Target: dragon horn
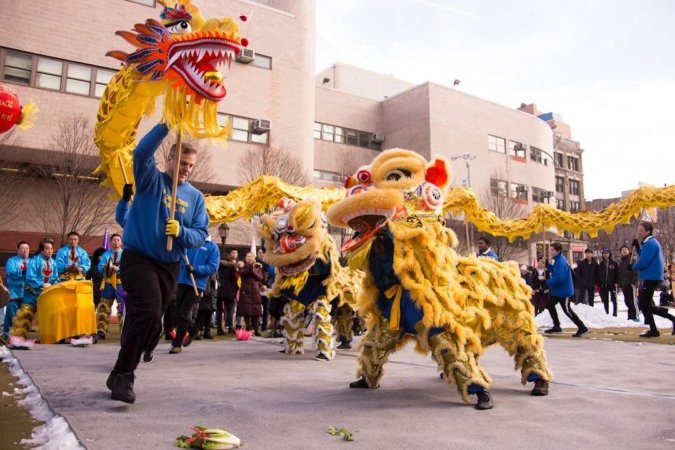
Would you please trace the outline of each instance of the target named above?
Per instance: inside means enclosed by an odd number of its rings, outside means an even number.
[[[106,52],[106,56],[112,57],[121,61],[125,61],[128,56],[128,53],[116,50],[114,50]]]
[[[151,48],[156,46],[156,41],[155,43],[145,42],[143,40],[139,39],[139,35],[129,31],[116,31],[115,34],[122,37],[128,42],[133,45],[139,48]]]

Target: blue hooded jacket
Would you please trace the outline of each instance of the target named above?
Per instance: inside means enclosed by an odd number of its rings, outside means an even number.
[[[187,250],[187,257],[194,269],[194,276],[197,287],[201,292],[205,290],[209,275],[216,273],[218,271],[220,258],[220,251],[216,244],[207,239],[201,247],[194,249]],[[186,268],[184,257],[181,261],[181,269],[178,278],[178,283],[191,286],[192,283]]]
[[[551,277],[545,282],[551,289],[551,295],[560,298],[566,298],[571,297],[574,293],[574,286],[570,268],[566,260],[562,254],[559,254],[554,257],[554,265],[547,264],[547,268],[551,273]]]
[[[25,267],[27,270],[28,258],[25,260],[17,255],[8,259],[6,265],[6,286],[9,291],[9,298],[13,300],[23,298],[24,294],[25,280],[26,273],[22,268],[25,262]]]
[[[639,271],[639,280],[662,281],[664,272],[665,265],[664,256],[659,242],[654,237],[650,235],[643,241],[642,248],[638,250],[639,254],[639,258],[632,266],[632,271]]]

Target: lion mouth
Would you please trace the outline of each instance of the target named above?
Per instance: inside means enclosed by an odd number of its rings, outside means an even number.
[[[354,250],[362,245],[366,241],[377,233],[386,226],[387,221],[393,217],[393,210],[374,209],[364,213],[352,214],[350,219],[348,216],[345,220],[350,228],[354,230],[354,232],[350,239],[346,240],[343,244],[341,250],[345,252]]]
[[[309,256],[297,262],[287,265],[278,267],[279,273],[283,276],[291,276],[301,272],[307,270],[315,263],[317,256],[315,253],[311,253]]]
[[[169,51],[169,58],[168,67],[176,71],[190,88],[200,95],[208,100],[217,101],[225,97],[227,91],[222,83],[223,76],[220,68],[229,70],[233,58],[241,49],[232,42],[226,38],[210,37],[188,42],[178,42],[172,45]]]

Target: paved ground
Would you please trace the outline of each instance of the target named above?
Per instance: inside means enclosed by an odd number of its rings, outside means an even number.
[[[171,448],[175,437],[188,432],[196,423],[226,429],[243,439],[246,449],[265,449],[496,448],[675,448],[675,359],[672,346],[588,340],[546,339],[546,346],[550,364],[556,376],[550,396],[541,398],[529,396],[530,386],[521,386],[511,360],[501,348],[491,348],[481,360],[494,379],[492,391],[495,409],[482,412],[462,403],[457,393],[440,381],[432,360],[414,353],[411,346],[393,356],[379,390],[357,390],[346,387],[354,378],[356,351],[341,351],[335,362],[323,363],[312,360],[313,351],[297,358],[279,354],[279,339],[256,339],[252,341],[198,341],[178,355],[168,355],[168,344],[161,342],[155,362],[140,365],[136,382],[137,404],[128,405],[110,400],[105,381],[119,348],[114,344],[98,344],[85,349],[61,345],[37,345],[33,351],[13,352],[55,412],[65,417],[84,446],[90,449],[146,448]],[[329,426],[343,427],[355,433],[353,443],[326,433]]]

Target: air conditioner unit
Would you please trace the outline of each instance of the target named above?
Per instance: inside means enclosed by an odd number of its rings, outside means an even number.
[[[254,134],[258,135],[263,134],[269,132],[271,128],[271,124],[270,120],[262,119],[256,119],[253,123],[251,131]]]
[[[377,133],[371,136],[371,142],[376,143],[380,143],[384,142],[385,138],[384,134],[379,134]]]
[[[248,64],[252,62],[255,58],[255,51],[247,48],[243,48],[237,55],[236,57],[236,61],[241,63]]]
[[[517,192],[527,192],[529,191],[529,187],[524,185],[519,185],[521,186],[517,186],[515,190]]]

